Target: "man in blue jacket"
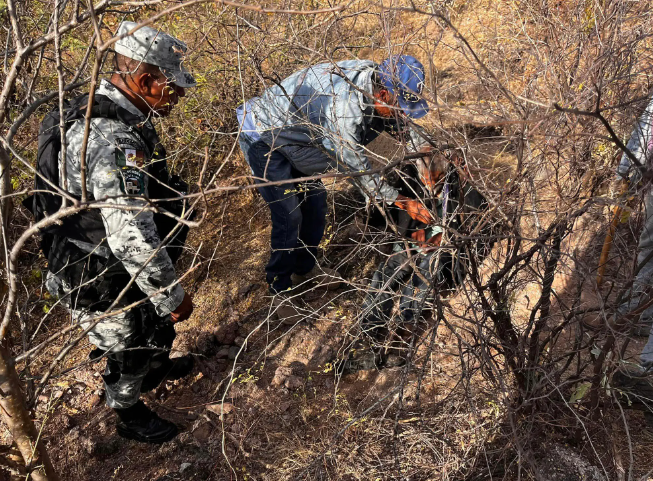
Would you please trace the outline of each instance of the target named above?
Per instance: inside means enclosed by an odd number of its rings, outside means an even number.
[[[412,56],[402,55],[389,58],[380,64],[365,60],[354,60],[316,65],[297,72],[251,99],[236,110],[240,126],[239,143],[257,183],[261,184],[258,189],[270,208],[272,221],[271,256],[266,268],[266,279],[274,296],[273,305],[279,318],[288,323],[298,322],[302,317],[288,299],[289,288],[315,280],[334,288],[338,283],[337,271],[316,265],[317,247],[324,233],[327,209],[326,191],[321,181],[294,183],[295,178],[320,174],[332,169],[348,172],[370,171],[370,165],[365,146],[384,131],[389,131],[402,140],[410,151],[431,149],[405,119],[419,119],[428,113],[427,103],[421,96],[425,76],[422,64]],[[399,195],[395,189],[384,183],[377,173],[358,177],[356,182],[367,197],[403,208],[416,220],[430,221],[430,214],[419,200],[410,200]],[[289,180],[287,184],[266,186],[265,182]]]

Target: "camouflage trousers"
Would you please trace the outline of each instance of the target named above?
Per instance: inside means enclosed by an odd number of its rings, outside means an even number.
[[[645,221],[638,245],[637,265],[641,267],[634,280],[629,297],[618,309],[618,315],[624,315],[638,308],[642,302],[649,303],[653,281],[653,259],[649,259],[653,251],[653,190],[649,190],[644,197],[645,213]],[[650,330],[648,341],[640,355],[640,364],[647,368],[653,367],[653,330]],[[653,305],[645,309],[636,321],[641,328],[649,329],[653,322]]]
[[[157,315],[151,302],[101,320],[89,330],[89,341],[98,348],[91,355],[96,359],[106,356],[107,364],[103,377],[105,386],[107,407],[123,409],[134,405],[139,399],[143,380],[150,370],[161,366],[167,359],[176,334],[168,315],[163,318]],[[94,324],[94,318],[103,313],[84,310],[72,310],[73,320],[78,320],[85,330]]]

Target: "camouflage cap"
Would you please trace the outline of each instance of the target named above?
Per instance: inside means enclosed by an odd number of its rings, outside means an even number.
[[[153,65],[158,66],[166,77],[180,87],[187,88],[196,86],[196,81],[190,73],[183,65],[184,57],[187,50],[186,44],[167,34],[151,27],[144,26],[132,34],[124,37],[117,41],[114,48],[116,52],[126,57]],[[137,26],[136,22],[125,21],[120,24],[116,35],[120,36],[127,33]]]

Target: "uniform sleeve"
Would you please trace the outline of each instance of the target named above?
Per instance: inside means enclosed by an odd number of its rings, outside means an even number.
[[[332,113],[336,117],[330,120],[335,127],[332,132],[328,132],[325,136],[323,142],[324,147],[336,157],[339,162],[346,165],[351,171],[358,172],[370,170],[370,164],[362,144],[362,136],[363,114],[358,105],[358,99],[349,100],[337,99]],[[372,193],[376,198],[384,200],[389,203],[393,203],[398,195],[397,191],[382,180],[378,174],[360,176],[358,179],[368,192]]]
[[[653,96],[636,125],[626,146],[634,155],[641,165],[647,165],[647,160],[653,151],[653,129],[651,124],[653,121]],[[641,175],[637,166],[633,165],[629,157],[624,152],[616,172],[622,177],[629,180],[633,183],[637,183]]]
[[[140,289],[149,296],[159,315],[164,316],[176,309],[183,300],[184,290],[177,282],[175,269],[165,248],[159,249],[150,261],[148,261],[161,242],[151,211],[125,210],[102,208],[101,212],[107,233],[108,244],[116,258],[120,260],[129,274],[133,276],[142,268],[135,281]],[[140,140],[131,133],[122,132],[107,139],[89,140],[88,153],[89,163],[89,188],[97,201],[105,199],[108,203],[141,207],[147,205],[145,201],[137,199],[136,196],[147,196],[147,177],[144,172],[145,153]],[[106,199],[108,197],[120,197],[115,199]]]

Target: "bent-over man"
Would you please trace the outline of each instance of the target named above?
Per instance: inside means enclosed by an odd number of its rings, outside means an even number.
[[[422,148],[425,143],[405,118],[419,119],[428,113],[427,103],[421,96],[425,76],[422,64],[412,56],[402,55],[389,58],[380,64],[367,60],[355,60],[315,65],[297,72],[248,101],[236,110],[240,126],[239,140],[241,148],[259,186],[258,190],[269,206],[272,220],[271,253],[266,269],[266,277],[278,317],[289,323],[298,322],[302,317],[290,300],[291,288],[314,280],[335,288],[338,283],[338,272],[316,264],[317,247],[324,234],[327,209],[327,195],[321,180],[297,184],[293,179],[323,173],[332,168],[347,172],[370,171],[370,164],[364,147],[385,130],[402,139],[411,152]],[[413,218],[427,220],[431,217],[420,201],[406,199],[374,174],[358,177],[357,181],[366,196],[403,207]],[[289,181],[281,185],[264,185],[269,181]]]

